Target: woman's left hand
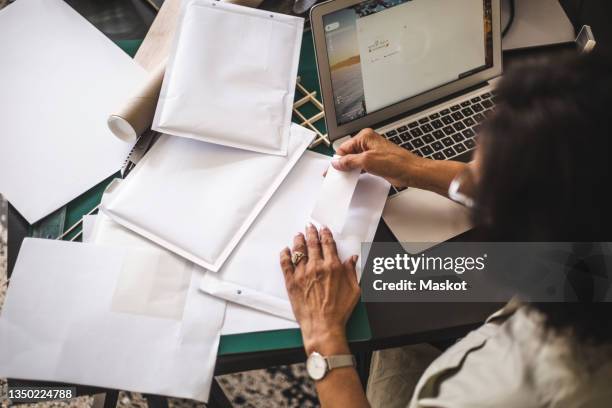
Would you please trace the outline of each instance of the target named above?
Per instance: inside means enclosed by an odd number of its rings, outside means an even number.
[[[359,299],[360,291],[355,268],[358,256],[355,255],[343,262],[339,259],[334,239],[330,230],[324,226],[319,232],[310,224],[306,229],[306,235],[299,233],[295,236],[292,251],[288,248],[281,251],[280,260],[290,301],[296,318],[300,325],[307,354],[316,351],[324,355],[349,353],[345,330],[346,323]],[[295,266],[292,262],[291,251],[301,253],[305,255]]]

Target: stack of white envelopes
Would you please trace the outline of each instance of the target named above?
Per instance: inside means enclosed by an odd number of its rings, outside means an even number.
[[[84,219],[83,244],[26,238],[19,255],[0,320],[0,376],[102,386],[207,401],[221,335],[298,327],[285,290],[278,254],[307,223],[331,219],[340,258],[361,253],[361,243],[373,240],[387,196],[389,183],[368,174],[337,174],[329,165],[332,158],[306,150],[315,133],[290,122],[303,24],[303,19],[212,1],[194,0],[185,4],[168,65],[154,121],[153,128],[163,134],[125,180],[115,180],[103,195],[100,214]],[[332,177],[322,177],[328,168]],[[336,206],[324,205],[330,199]]]

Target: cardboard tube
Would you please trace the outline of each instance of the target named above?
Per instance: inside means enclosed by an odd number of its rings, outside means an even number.
[[[109,116],[107,123],[109,128],[115,136],[124,141],[129,142],[135,142],[139,136],[151,126],[155,112],[162,84],[165,71],[165,62],[157,67],[143,86],[131,97],[126,102],[123,106],[114,113]]]
[[[163,80],[166,64],[165,60],[158,67],[153,70],[148,81],[131,97],[126,102],[122,107],[115,112],[111,114],[107,120],[107,124],[112,133],[121,140],[128,142],[135,142],[142,133],[149,129],[152,124]],[[156,39],[155,45],[154,49],[169,47],[169,40],[172,36],[172,31],[165,27],[163,33],[167,38]],[[250,7],[258,7],[262,2],[262,0],[225,0],[227,2]],[[174,9],[165,9],[174,11],[178,13],[178,6]]]

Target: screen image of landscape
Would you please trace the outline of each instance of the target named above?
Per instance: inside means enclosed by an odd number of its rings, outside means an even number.
[[[369,0],[324,16],[323,20],[337,123],[341,125],[492,66],[493,62],[491,0],[466,0],[459,2],[455,0]]]

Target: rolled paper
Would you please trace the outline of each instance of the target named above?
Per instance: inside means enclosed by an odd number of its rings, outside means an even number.
[[[107,123],[109,128],[114,135],[120,139],[127,142],[135,142],[142,133],[149,129],[152,124],[165,72],[166,60],[153,70],[148,81],[133,96],[128,99],[122,107],[109,116]],[[262,0],[224,0],[227,2],[250,7],[258,7],[262,2]]]
[[[134,95],[129,98],[121,108],[109,116],[107,123],[110,130],[117,138],[127,142],[135,142],[142,133],[149,129],[152,123],[163,80],[165,69],[165,62],[157,67],[151,74],[148,80]]]

